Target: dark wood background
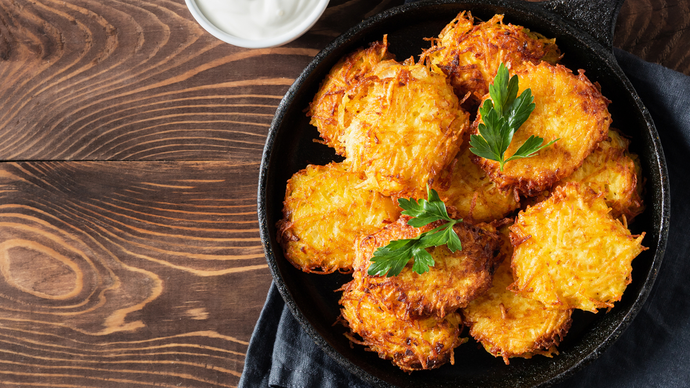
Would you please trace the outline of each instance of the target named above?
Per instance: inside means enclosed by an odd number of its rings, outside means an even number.
[[[0,273],[0,386],[154,387],[232,387],[237,385],[249,340],[271,281],[260,243],[256,207],[259,161],[270,121],[283,94],[315,54],[340,33],[365,18],[403,1],[334,0],[311,32],[285,47],[251,50],[229,46],[206,33],[193,19],[182,0],[0,0]],[[620,11],[614,45],[648,60],[690,75],[690,0],[628,0]]]

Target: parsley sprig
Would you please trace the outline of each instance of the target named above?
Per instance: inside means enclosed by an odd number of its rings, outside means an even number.
[[[402,198],[398,200],[400,207],[405,210],[401,214],[413,216],[407,223],[414,227],[421,227],[436,221],[443,220],[447,222],[412,239],[404,239],[391,241],[388,245],[378,248],[374,253],[367,273],[372,276],[397,276],[407,264],[409,260],[415,258],[412,270],[420,274],[427,272],[430,266],[435,266],[434,257],[425,249],[445,244],[453,252],[462,249],[461,241],[453,229],[454,225],[462,221],[462,219],[453,219],[448,215],[445,204],[439,197],[436,191],[427,187],[427,200],[406,199]]]
[[[512,141],[514,134],[527,119],[535,108],[534,99],[529,88],[517,96],[519,80],[516,74],[510,77],[507,68],[501,63],[494,81],[489,87],[490,99],[485,100],[479,111],[483,122],[478,125],[479,135],[470,135],[470,151],[476,155],[491,160],[498,161],[501,172],[505,164],[512,160],[531,157],[544,148],[551,145],[560,139],[555,140],[543,145],[544,139],[540,137],[532,135],[521,145],[513,155],[506,159],[504,154]]]

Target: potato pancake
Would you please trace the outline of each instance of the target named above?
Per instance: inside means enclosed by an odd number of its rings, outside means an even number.
[[[332,163],[325,166],[310,165],[292,176],[287,185],[283,211],[284,218],[278,222],[278,239],[283,248],[286,258],[296,267],[306,272],[332,273],[337,270],[350,272],[355,255],[353,242],[361,234],[369,234],[398,219],[401,210],[395,201],[376,192],[357,188],[363,179],[360,174],[351,172],[347,163]]]
[[[481,344],[488,352],[496,357],[502,357],[507,366],[511,357],[529,358],[537,354],[549,357],[557,353],[556,347],[570,329],[572,309],[565,310],[550,308],[538,301],[515,294],[507,288],[514,281],[511,266],[512,247],[506,233],[503,237],[502,251],[509,258],[500,264],[496,270],[492,287],[484,294],[474,300],[461,312],[465,322],[470,328],[470,335]]]
[[[387,359],[404,371],[424,370],[437,368],[448,362],[454,364],[453,349],[467,340],[460,338],[462,320],[458,313],[453,312],[440,319],[434,316],[418,318],[401,319],[385,305],[378,302],[362,283],[355,279],[343,287],[344,292],[340,301],[342,317],[347,321],[351,333],[347,337],[354,343],[367,346],[368,350],[377,352],[381,358]],[[357,340],[358,335],[362,340]]]
[[[494,228],[488,225],[474,226],[464,222],[455,225],[454,229],[462,242],[462,249],[453,253],[444,245],[427,249],[434,259],[435,264],[427,273],[419,274],[412,270],[412,261],[395,277],[368,276],[367,271],[375,250],[386,245],[393,240],[412,238],[439,225],[443,222],[437,222],[418,228],[407,225],[408,216],[402,216],[398,221],[371,235],[362,237],[357,241],[355,262],[353,266],[355,270],[354,276],[364,283],[370,296],[398,315],[401,319],[434,315],[441,318],[459,308],[464,307],[473,299],[488,289],[491,284],[494,260],[499,250],[499,238]]]
[[[462,133],[469,127],[469,115],[460,108],[458,100],[446,78],[439,70],[434,71],[425,65],[406,65],[381,62],[370,72],[370,76],[364,80],[343,99],[340,110],[350,111],[351,120],[342,133],[341,139],[346,149],[346,160],[352,164],[352,170],[364,172],[368,178],[364,187],[392,196],[421,198],[426,192],[426,186],[456,155],[460,146]]]
[[[330,71],[324,80],[309,107],[308,115],[311,117],[310,124],[316,126],[325,144],[335,149],[337,154],[345,157],[345,150],[339,138],[344,125],[339,120],[338,109],[347,90],[356,86],[371,70],[378,63],[385,60],[391,60],[395,57],[389,52],[387,39],[385,35],[383,40],[372,43],[368,48],[362,48],[341,59]]]
[[[524,124],[515,132],[512,141],[505,154],[506,158],[510,156],[531,136],[543,137],[545,144],[553,140],[560,139],[555,143],[539,152],[536,156],[511,161],[505,164],[504,170],[500,171],[498,162],[473,155],[473,160],[503,189],[514,188],[524,195],[533,196],[549,188],[560,180],[572,174],[597,147],[600,142],[607,138],[611,117],[607,107],[609,102],[601,93],[598,88],[587,79],[582,71],[577,76],[562,65],[551,65],[545,62],[535,65],[528,63],[514,73],[519,77],[519,94],[530,87],[536,107]],[[481,117],[477,117],[473,127],[478,134],[476,127]]]
[[[456,93],[462,99],[469,93],[469,100],[474,109],[488,92],[489,85],[496,75],[500,63],[502,62],[510,69],[517,69],[525,62],[538,63],[543,60],[554,64],[560,59],[561,55],[554,39],[548,39],[523,27],[503,23],[503,15],[495,15],[488,21],[476,24],[470,12],[462,12],[443,29],[437,38],[432,39],[433,46],[422,55],[443,70],[449,77]]]
[[[447,168],[442,171],[432,186],[438,193],[441,199],[448,205],[456,208],[461,218],[474,222],[490,222],[501,218],[520,207],[519,198],[515,192],[499,190],[498,186],[492,181],[484,171],[471,161],[469,147],[465,146],[453,162],[449,164]]]
[[[608,206],[612,208],[612,215],[616,218],[625,217],[627,223],[643,211],[641,170],[637,156],[628,152],[629,140],[621,136],[619,132],[613,129],[609,131],[608,138],[601,142],[596,150],[586,158],[582,166],[571,175],[561,181],[560,185],[570,182],[580,182],[586,184],[597,192],[603,193]]]
[[[510,289],[523,296],[538,300],[550,307],[564,309],[577,308],[595,313],[599,308],[609,308],[620,299],[625,289],[631,280],[632,260],[645,249],[641,244],[644,234],[635,237],[622,223],[611,216],[610,210],[602,196],[583,184],[568,183],[563,186],[557,187],[548,199],[519,213],[515,223],[510,228],[510,237],[514,250],[512,264],[515,280]]]

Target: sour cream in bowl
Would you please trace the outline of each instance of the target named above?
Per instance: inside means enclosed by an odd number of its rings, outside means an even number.
[[[329,0],[185,0],[188,8],[197,22],[212,35],[221,40],[236,46],[250,48],[261,48],[279,46],[287,43],[299,37],[312,27],[327,7]]]

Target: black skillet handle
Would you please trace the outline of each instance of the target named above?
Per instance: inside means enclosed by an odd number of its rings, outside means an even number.
[[[613,40],[616,21],[621,7],[625,0],[549,0],[544,2],[534,3],[543,7],[550,12],[554,13],[571,22],[579,29],[588,33],[593,36],[596,40],[609,50],[613,50]]]

